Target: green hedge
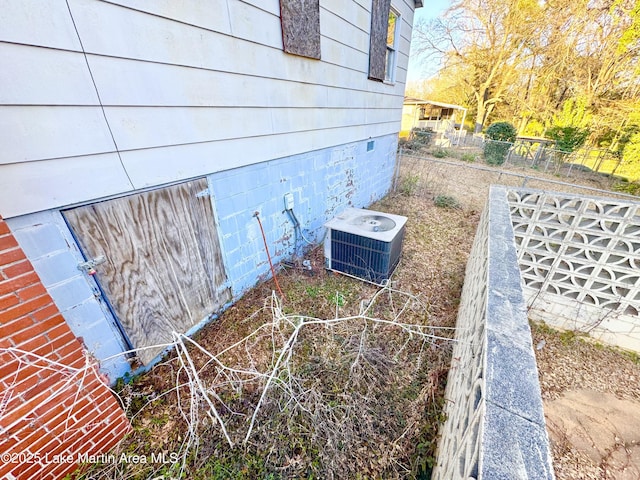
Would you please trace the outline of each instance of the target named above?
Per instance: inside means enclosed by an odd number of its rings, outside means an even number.
[[[484,155],[486,163],[493,165],[500,165],[504,163],[508,152],[516,138],[517,132],[516,128],[511,124],[507,122],[497,122],[490,125],[487,129],[485,133],[487,140],[484,146]]]

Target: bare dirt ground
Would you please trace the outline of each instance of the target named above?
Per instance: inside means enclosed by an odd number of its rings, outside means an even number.
[[[541,325],[532,324],[533,343],[542,346],[536,352],[547,427],[550,436],[557,480],[636,480],[640,478],[640,365],[638,357],[610,348],[601,346],[571,332],[558,332]]]

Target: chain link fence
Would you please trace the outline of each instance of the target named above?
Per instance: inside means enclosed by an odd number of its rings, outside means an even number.
[[[481,153],[473,154],[467,152],[460,155],[467,160],[452,157],[444,158],[434,158],[435,149],[430,155],[422,151],[399,149],[397,167],[393,188],[395,192],[404,195],[415,195],[431,198],[438,204],[481,210],[485,204],[490,184],[496,184],[514,187],[525,187],[541,190],[563,192],[591,196],[598,196],[640,201],[640,197],[610,190],[610,178],[590,172],[579,172],[574,168],[574,176],[570,182],[548,172],[534,170],[507,160],[499,165],[489,165],[485,163]]]
[[[529,168],[562,177],[570,178],[581,172],[593,172],[613,176],[618,170],[621,164],[621,158],[606,149],[590,148],[582,148],[573,152],[567,152],[556,148],[553,141],[544,139],[524,138],[518,139],[514,142],[504,142],[487,139],[480,135],[457,131],[442,134],[452,146],[469,149],[477,149],[483,153],[488,163],[498,165],[502,164],[525,168]]]

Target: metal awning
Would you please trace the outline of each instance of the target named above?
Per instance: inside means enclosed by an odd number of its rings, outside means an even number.
[[[429,100],[425,100],[409,97],[405,97],[403,104],[406,105],[432,105],[445,108],[450,108],[460,110],[467,110],[467,108],[459,105],[451,104],[435,101]]]
[[[459,144],[467,112],[467,108],[459,105],[445,103],[436,101],[420,99],[411,97],[405,97],[404,100],[403,105],[412,106],[430,105],[443,108],[448,108],[462,111],[462,120],[458,132],[457,139],[457,143]],[[415,117],[413,123],[415,126]]]

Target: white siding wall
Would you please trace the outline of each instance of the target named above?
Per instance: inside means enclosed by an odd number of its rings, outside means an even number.
[[[0,213],[4,218],[81,202],[267,160],[399,132],[413,15],[413,0],[393,0],[392,5],[402,13],[401,38],[395,86],[372,81],[367,79],[371,1],[363,0],[321,0],[321,62],[283,53],[278,0],[183,0],[111,0],[36,0],[22,1],[0,0]]]

